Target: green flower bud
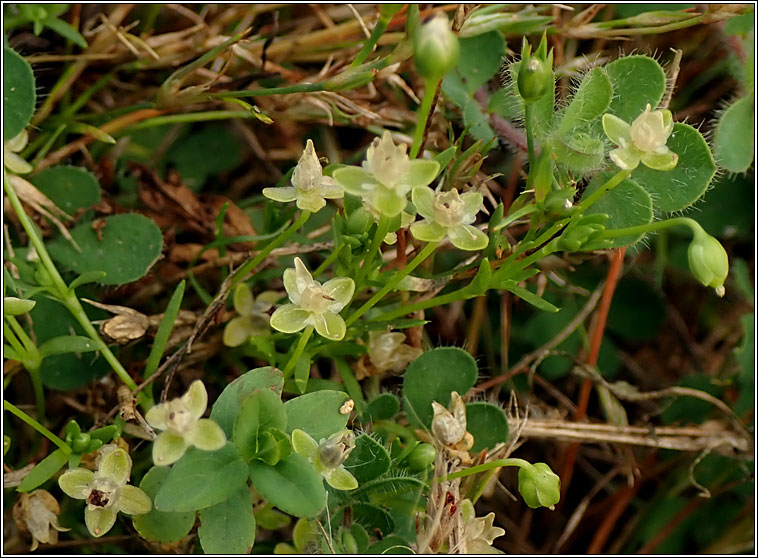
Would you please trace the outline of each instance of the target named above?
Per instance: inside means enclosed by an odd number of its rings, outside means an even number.
[[[543,206],[545,213],[553,216],[562,217],[567,216],[575,210],[572,202],[576,194],[576,189],[571,187],[558,190],[550,191],[545,198]]]
[[[519,93],[526,104],[531,104],[542,98],[554,85],[550,67],[544,61],[534,57],[530,57],[521,61],[518,71],[517,85]]]
[[[728,256],[725,250],[716,238],[699,229],[694,235],[693,239],[688,248],[688,259],[691,272],[703,285],[714,288],[718,296],[723,296],[725,292],[723,284],[728,274],[729,268]]]
[[[560,499],[560,479],[550,468],[546,463],[536,463],[528,466],[520,467],[518,475],[519,491],[527,505],[532,508],[546,507],[553,509]]]
[[[419,472],[424,470],[432,464],[436,458],[437,452],[435,448],[431,444],[425,443],[421,443],[412,450],[407,459],[408,467],[411,472]]]
[[[362,207],[360,207],[351,213],[347,220],[347,232],[354,235],[367,232],[373,223],[373,218],[368,210]]]
[[[416,32],[414,40],[414,59],[418,73],[426,79],[436,79],[440,78],[456,67],[459,55],[459,48],[457,36],[451,31],[449,22],[445,14],[439,14]]]
[[[28,312],[36,305],[36,301],[22,299],[15,297],[4,297],[3,312],[4,316],[14,316],[24,314]]]
[[[73,436],[71,445],[73,452],[78,453],[86,453],[89,447],[91,438],[89,434],[85,433],[78,433]]]

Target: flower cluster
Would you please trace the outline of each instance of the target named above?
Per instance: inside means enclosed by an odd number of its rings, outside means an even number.
[[[609,155],[613,162],[620,168],[626,170],[633,170],[641,163],[654,170],[665,171],[673,169],[678,161],[678,155],[670,150],[666,145],[667,141],[673,130],[673,121],[671,111],[664,109],[652,111],[649,103],[645,110],[634,121],[631,125],[616,116],[609,114],[604,114],[602,120],[604,130],[609,139],[620,147],[611,151]]]
[[[219,450],[226,442],[226,437],[223,431],[213,420],[201,418],[207,407],[207,393],[202,380],[196,380],[190,386],[189,390],[181,397],[152,407],[145,416],[146,421],[154,428],[164,431],[156,439],[153,446],[153,459],[156,465],[169,465],[179,460],[190,446],[209,451]]]
[[[277,309],[271,317],[270,324],[272,328],[285,333],[294,333],[303,329],[307,326],[313,326],[318,334],[331,340],[340,341],[346,333],[346,323],[338,313],[351,301],[355,288],[355,282],[350,278],[333,278],[322,285],[314,279],[299,257],[295,259],[295,267],[284,271],[283,279],[285,288],[291,302]]]
[[[100,537],[109,531],[114,524],[119,511],[131,515],[147,514],[153,506],[149,497],[141,489],[127,484],[131,473],[132,461],[126,450],[109,444],[100,449],[100,460],[96,471],[80,468],[69,469],[59,478],[58,483],[63,492],[72,498],[85,500],[87,504],[85,511],[85,523],[90,533],[95,537]]]

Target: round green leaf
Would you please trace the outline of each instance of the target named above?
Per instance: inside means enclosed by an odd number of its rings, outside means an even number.
[[[503,443],[507,442],[509,434],[509,425],[505,413],[502,408],[486,402],[474,402],[466,405],[467,430],[474,438],[474,444],[470,451],[474,453],[480,452],[484,449],[492,449],[499,443]]]
[[[269,389],[278,395],[282,393],[283,379],[282,372],[274,367],[264,367],[251,370],[231,382],[221,393],[213,406],[210,416],[224,431],[228,439],[232,439],[235,419],[241,407],[242,402],[256,389]]]
[[[652,58],[642,55],[624,56],[605,66],[605,70],[612,84],[614,95],[610,105],[609,112],[630,123],[640,115],[649,103],[653,109],[658,106],[664,94],[666,81],[664,72],[660,65]]]
[[[283,404],[287,415],[286,433],[290,433],[296,428],[304,431],[317,441],[328,437],[336,432],[345,428],[349,417],[349,413],[345,414],[340,413],[340,409],[349,396],[345,392],[330,390],[321,390],[296,397]]]
[[[73,166],[59,165],[44,170],[33,177],[32,182],[39,190],[50,198],[59,208],[72,215],[79,209],[89,207],[98,202],[100,198],[100,186],[95,176],[86,169]]]
[[[651,197],[647,192],[632,180],[626,179],[603,196],[585,211],[589,214],[599,213],[608,215],[609,219],[606,223],[606,229],[610,230],[635,226],[650,223],[653,217],[653,209]],[[585,197],[600,188],[612,174],[601,174],[591,181],[583,195]],[[633,244],[639,241],[643,235],[632,235],[613,239],[613,245],[618,247]]]
[[[249,460],[256,456],[259,450],[259,437],[261,433],[271,428],[284,429],[287,422],[286,414],[279,395],[268,389],[257,389],[243,401],[234,423],[233,434],[233,440],[242,459]]]
[[[205,554],[249,554],[255,539],[255,530],[256,526],[250,490],[246,484],[241,486],[225,501],[200,511],[200,518],[201,524],[198,530],[199,539]]]
[[[388,393],[382,393],[369,402],[363,421],[368,422],[379,420],[388,420],[394,417],[398,412],[400,404],[398,398],[394,394]]]
[[[690,206],[702,196],[715,175],[716,167],[710,150],[701,133],[690,125],[675,122],[673,131],[667,143],[668,147],[679,156],[677,166],[669,171],[657,171],[641,165],[633,172],[632,178],[652,196],[656,210],[669,212],[680,211]]]
[[[34,112],[36,97],[34,76],[31,67],[20,55],[10,48],[5,47],[3,57],[3,126],[4,140],[10,140],[20,133],[28,124]]]
[[[285,512],[298,517],[313,517],[319,514],[326,505],[326,493],[322,477],[306,459],[295,453],[293,453],[273,466],[257,460],[252,461],[249,466],[250,476],[254,483],[256,488],[270,503]]]
[[[58,263],[80,274],[96,271],[104,271],[108,275],[99,282],[105,285],[120,285],[136,281],[144,276],[161,255],[163,240],[160,229],[151,219],[139,214],[132,213],[111,216],[104,219],[104,226],[98,230],[102,233],[102,240],[98,239],[98,234],[93,228],[91,223],[84,223],[74,228],[70,233],[81,249],[81,253],[65,238],[59,237],[48,244],[50,254]]]
[[[403,385],[403,406],[409,421],[415,426],[430,427],[433,414],[432,401],[436,401],[445,406],[449,404],[452,390],[464,395],[474,384],[477,376],[477,365],[472,356],[461,349],[453,347],[435,348],[423,354],[409,366],[405,373]]]
[[[374,479],[380,476],[389,470],[391,460],[388,452],[383,445],[376,440],[366,434],[362,434],[356,438],[354,447],[344,465],[347,470],[351,473],[360,484]]]
[[[140,536],[151,541],[166,543],[175,542],[186,536],[193,527],[195,520],[195,511],[185,512],[169,512],[159,511],[154,507],[146,514],[133,516],[133,524]],[[145,475],[140,483],[140,487],[152,500],[171,471],[168,467],[153,466]]]
[[[602,68],[594,68],[585,76],[569,104],[564,111],[558,130],[560,134],[565,134],[577,127],[581,127],[590,121],[600,117],[606,111],[610,105],[613,91],[609,77]]]
[[[193,511],[211,506],[224,501],[248,479],[248,468],[239,456],[234,445],[229,441],[223,448],[212,452],[191,448],[187,452],[171,469],[169,474],[156,494],[154,501],[155,508],[161,511],[173,511],[180,512]]]
[[[746,172],[753,161],[754,153],[754,95],[749,95],[738,100],[726,109],[719,119],[714,136],[714,154],[720,166],[731,172]]]
[[[459,39],[460,52],[457,69],[464,81],[466,89],[469,95],[473,95],[480,87],[488,82],[498,71],[501,65],[506,45],[502,35],[496,31],[491,31],[474,37]]]

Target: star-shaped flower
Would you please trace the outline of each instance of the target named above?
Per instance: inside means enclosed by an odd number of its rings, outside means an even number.
[[[153,460],[156,465],[169,465],[179,460],[190,446],[209,451],[218,450],[226,444],[226,437],[222,429],[213,420],[201,418],[207,407],[207,393],[202,380],[196,380],[190,386],[189,390],[181,397],[152,407],[145,416],[146,421],[154,428],[164,430],[156,439],[153,446]]]
[[[461,195],[454,188],[446,192],[436,193],[429,187],[424,186],[414,188],[412,194],[412,200],[419,214],[424,217],[424,221],[413,223],[410,230],[414,237],[420,240],[428,242],[439,242],[447,235],[455,247],[464,250],[480,250],[486,247],[489,240],[486,234],[472,225],[483,203],[483,195],[478,192],[467,192]]]
[[[322,336],[332,340],[342,340],[346,331],[346,323],[338,313],[351,301],[356,286],[352,278],[333,278],[322,285],[315,280],[299,258],[295,258],[295,268],[284,270],[283,281],[291,303],[278,308],[271,317],[270,324],[272,328],[285,333],[294,333],[310,325]]]
[[[611,151],[609,155],[614,163],[620,168],[626,170],[633,170],[641,163],[654,170],[665,171],[673,169],[678,161],[678,155],[669,149],[666,143],[673,130],[673,121],[671,112],[666,109],[652,111],[649,103],[645,110],[634,121],[631,125],[616,116],[604,113],[602,121],[604,130],[609,139],[620,147]]]
[[[505,534],[505,530],[499,527],[494,527],[495,513],[491,512],[484,517],[476,518],[474,506],[470,500],[464,499],[461,503],[461,510],[463,522],[463,532],[464,536],[466,553],[474,555],[481,554],[501,554],[502,552],[492,546],[494,539]]]
[[[407,205],[407,193],[417,186],[426,186],[437,176],[439,169],[438,161],[420,159],[410,160],[406,152],[406,144],[395,145],[389,132],[385,131],[381,138],[375,138],[369,147],[362,168],[352,166],[340,168],[334,171],[333,176],[344,188],[346,192],[361,197],[368,208],[377,216],[393,217],[399,215]]]
[[[64,493],[73,498],[86,500],[85,523],[90,533],[95,537],[99,537],[111,530],[119,511],[132,515],[146,514],[151,510],[152,504],[149,497],[141,489],[127,484],[130,476],[132,464],[131,458],[123,448],[105,446],[101,448],[102,456],[96,472],[82,468],[69,469],[59,478],[58,483]]]
[[[351,473],[347,471],[343,465],[355,445],[354,434],[347,429],[334,434],[327,439],[322,439],[319,444],[305,431],[295,428],[292,433],[292,445],[295,452],[308,459],[325,479],[329,485],[338,490],[352,490],[358,487],[358,483]]]
[[[37,550],[39,543],[55,545],[58,540],[58,532],[69,531],[70,529],[61,527],[58,521],[58,516],[61,511],[57,500],[46,490],[39,489],[28,493],[22,493],[13,508],[13,517],[17,525],[22,532],[28,532],[32,537],[31,551]]]
[[[326,205],[325,199],[335,199],[342,198],[344,194],[342,188],[333,178],[323,176],[323,171],[312,142],[309,138],[304,150],[294,171],[291,178],[292,186],[273,188],[263,188],[263,195],[275,201],[284,202],[296,201],[297,208],[315,213]]]
[[[242,344],[252,337],[266,335],[270,333],[268,312],[281,295],[274,291],[264,291],[254,298],[249,287],[246,283],[240,283],[235,289],[233,300],[234,307],[239,315],[228,322],[224,329],[223,344],[229,347],[236,347]]]

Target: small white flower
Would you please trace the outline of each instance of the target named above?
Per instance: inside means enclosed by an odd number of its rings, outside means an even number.
[[[665,171],[673,169],[678,161],[678,155],[669,149],[666,143],[673,130],[674,125],[671,112],[666,109],[652,111],[649,103],[645,110],[630,124],[611,114],[604,114],[602,121],[604,130],[609,139],[619,146],[608,154],[612,160],[619,168],[626,170],[633,170],[641,163],[654,170]]]
[[[181,458],[189,447],[193,446],[205,451],[216,451],[226,444],[226,437],[222,429],[213,420],[201,418],[207,407],[207,393],[202,380],[196,380],[190,386],[189,390],[181,397],[152,407],[145,416],[146,421],[154,428],[166,431],[157,436],[153,446],[153,460],[156,465],[169,465]]]
[[[67,470],[59,479],[58,483],[63,492],[73,498],[86,500],[85,523],[90,533],[95,537],[99,537],[111,530],[119,511],[132,515],[146,514],[151,510],[152,504],[149,497],[141,489],[127,484],[131,473],[132,460],[125,450],[114,446],[113,451],[103,452],[96,472],[81,468]]]
[[[342,198],[344,194],[342,189],[333,178],[323,176],[323,171],[312,142],[309,138],[291,178],[292,186],[275,188],[263,188],[263,195],[275,201],[284,202],[296,201],[297,208],[315,213],[326,205],[325,199],[335,199]]]
[[[327,439],[322,439],[319,445],[307,432],[295,428],[292,433],[292,443],[294,451],[308,459],[331,487],[340,490],[352,490],[358,487],[358,483],[351,473],[345,469],[343,464],[355,446],[355,438],[353,432],[347,429],[334,434]]]
[[[476,518],[474,506],[470,500],[464,499],[461,504],[461,511],[463,522],[463,532],[464,536],[466,553],[474,555],[481,554],[501,554],[502,552],[492,546],[494,539],[505,534],[505,530],[499,527],[494,527],[495,513],[491,512],[484,517]]]
[[[352,278],[333,278],[322,285],[315,280],[299,258],[295,258],[295,268],[285,269],[283,277],[284,285],[291,302],[277,309],[271,317],[270,324],[272,328],[285,333],[295,333],[310,325],[322,336],[332,340],[341,340],[346,332],[346,323],[338,313],[351,301],[356,286]]]
[[[462,250],[480,250],[486,247],[489,240],[486,234],[472,225],[483,203],[483,195],[478,192],[467,192],[460,195],[455,187],[449,191],[436,194],[431,188],[423,186],[414,188],[412,194],[412,200],[418,212],[426,220],[411,224],[411,232],[416,239],[428,242],[438,242],[448,235],[453,245]]]

